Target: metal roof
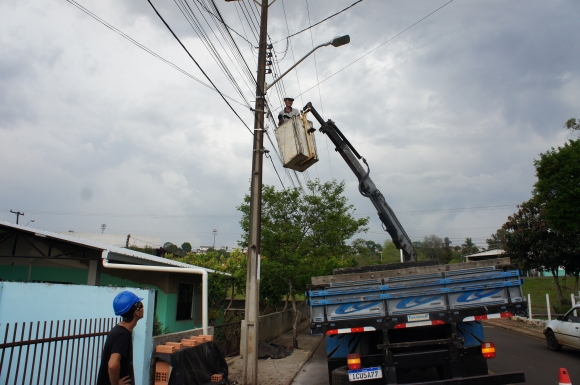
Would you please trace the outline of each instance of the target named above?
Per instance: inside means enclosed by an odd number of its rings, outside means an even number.
[[[11,228],[30,233],[40,237],[54,239],[103,251],[109,250],[109,260],[121,260],[128,263],[139,265],[164,265],[178,267],[203,269],[211,273],[215,272],[214,270],[180,262],[120,247],[80,238],[32,228],[31,227],[12,224],[4,221],[0,221],[0,228]]]

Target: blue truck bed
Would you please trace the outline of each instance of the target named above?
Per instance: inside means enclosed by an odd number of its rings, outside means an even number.
[[[378,329],[393,327],[398,324],[431,320],[462,321],[466,318],[497,313],[522,313],[526,310],[524,297],[521,290],[522,279],[520,270],[511,268],[508,257],[499,260],[451,265],[440,265],[423,268],[418,275],[418,269],[402,269],[381,274],[377,272],[372,273],[373,278],[368,277],[369,273],[358,274],[360,279],[333,280],[327,284],[310,285],[307,295],[311,313],[311,327],[315,334],[342,327],[357,327],[372,326]],[[320,281],[320,277],[315,277],[312,281]]]

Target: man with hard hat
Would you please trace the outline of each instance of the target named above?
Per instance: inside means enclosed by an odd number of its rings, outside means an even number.
[[[299,116],[300,114],[298,110],[294,108],[292,108],[292,106],[294,99],[290,97],[285,97],[284,99],[285,107],[278,115],[278,122],[279,126],[286,122],[286,121],[291,119],[294,116]]]
[[[122,321],[111,329],[107,337],[103,350],[96,385],[135,385],[133,366],[132,332],[138,321],[144,317],[143,299],[131,292],[127,291],[123,291],[116,296],[113,301],[113,307],[115,315],[122,317]]]

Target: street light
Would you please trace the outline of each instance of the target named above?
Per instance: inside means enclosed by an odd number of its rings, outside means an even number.
[[[25,227],[28,226],[29,223],[34,222],[35,222],[35,219],[30,219],[32,220],[29,220],[25,226]]]
[[[338,36],[334,38],[330,41],[319,45],[315,47],[286,71],[272,82],[271,84],[265,84],[265,90],[266,92],[283,77],[287,74],[310,55],[319,48],[324,47],[330,45],[337,47],[350,43],[350,35],[345,35],[343,36]]]
[[[215,238],[218,232],[218,230],[217,229],[213,229],[214,242],[213,243],[213,248],[215,251]]]

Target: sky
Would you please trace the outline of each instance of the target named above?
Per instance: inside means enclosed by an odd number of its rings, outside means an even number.
[[[252,136],[245,125],[253,128],[255,89],[246,73],[256,75],[258,10],[252,1],[214,0],[246,64],[236,60],[237,50],[225,42],[209,12],[209,0],[152,1],[157,9],[200,66],[204,74],[161,21],[147,1],[77,0],[76,5],[66,0],[2,0],[0,8],[0,221],[16,222],[14,211],[24,212],[19,224],[50,231],[101,232],[102,223],[109,234],[158,235],[165,242],[210,245],[222,246],[235,247],[241,235],[239,206],[248,192],[252,163]],[[580,95],[579,2],[571,0],[452,0],[278,0],[269,7],[268,32],[273,48],[275,73],[283,72],[314,47],[339,35],[350,34],[351,43],[342,47],[322,47],[282,79],[283,89],[268,91],[269,103],[277,115],[284,96],[292,96],[299,110],[310,100],[325,119],[332,119],[370,165],[370,175],[414,242],[432,233],[460,245],[469,236],[480,247],[517,209],[517,205],[529,199],[535,180],[534,158],[574,136],[562,127],[567,119],[578,116]],[[370,217],[369,231],[355,236],[381,243],[388,239],[370,201],[359,194],[355,177],[322,133],[315,133],[320,161],[303,174],[286,173],[275,153],[274,125],[268,125],[271,142],[264,142],[273,159],[264,159],[263,182],[282,190],[315,179],[345,181],[345,195],[355,208],[354,215]],[[200,37],[177,6],[188,5],[234,79],[229,80]],[[285,38],[355,3],[351,8],[290,39]],[[228,100],[240,119],[217,93],[192,78],[210,84],[204,72]],[[133,43],[83,12],[80,6],[132,39]]]

